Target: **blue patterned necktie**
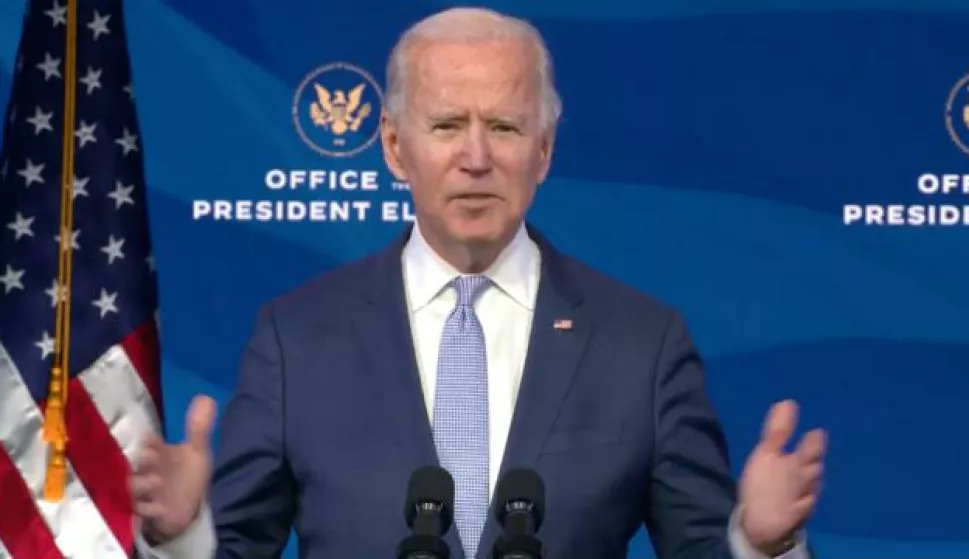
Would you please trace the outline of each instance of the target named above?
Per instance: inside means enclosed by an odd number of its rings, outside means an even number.
[[[474,310],[474,302],[490,281],[482,276],[463,276],[451,282],[457,291],[458,301],[445,323],[439,351],[433,418],[434,438],[441,466],[451,474],[455,482],[455,503],[454,520],[467,556],[474,557],[487,517],[489,501],[489,428],[487,360],[484,334]]]

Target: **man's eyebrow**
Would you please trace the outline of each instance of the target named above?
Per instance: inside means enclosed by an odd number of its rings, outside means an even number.
[[[461,111],[453,110],[447,110],[445,111],[432,112],[427,117],[428,120],[438,122],[443,121],[463,119],[467,119],[467,115]]]

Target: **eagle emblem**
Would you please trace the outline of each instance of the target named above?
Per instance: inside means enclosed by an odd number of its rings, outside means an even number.
[[[313,83],[318,98],[310,104],[310,115],[314,124],[324,129],[328,129],[337,136],[343,135],[348,131],[356,132],[364,121],[370,114],[372,109],[370,103],[361,103],[366,84],[362,83],[354,87],[347,92],[340,90],[331,91],[319,84]]]

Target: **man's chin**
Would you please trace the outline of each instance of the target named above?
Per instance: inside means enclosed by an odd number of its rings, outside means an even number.
[[[471,246],[488,246],[502,241],[506,235],[502,227],[492,224],[462,224],[452,228],[452,238],[459,243]]]

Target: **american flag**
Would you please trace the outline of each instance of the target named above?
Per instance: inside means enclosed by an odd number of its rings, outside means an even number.
[[[4,117],[0,172],[0,483],[0,556],[17,559],[120,558],[133,555],[132,505],[127,480],[138,444],[147,431],[161,432],[160,360],[156,326],[157,292],[147,217],[143,163],[120,0],[32,0],[27,4],[10,99]],[[57,484],[57,468],[51,467],[58,445],[45,435],[45,426],[57,425],[44,414],[57,409],[58,393],[51,383],[52,371],[67,347],[68,379],[64,412],[67,435],[63,484]],[[58,308],[69,304],[67,327],[57,328]],[[59,252],[63,250],[71,255],[69,270],[60,263]],[[64,149],[64,122],[73,151]],[[75,88],[73,103],[65,92]]]

